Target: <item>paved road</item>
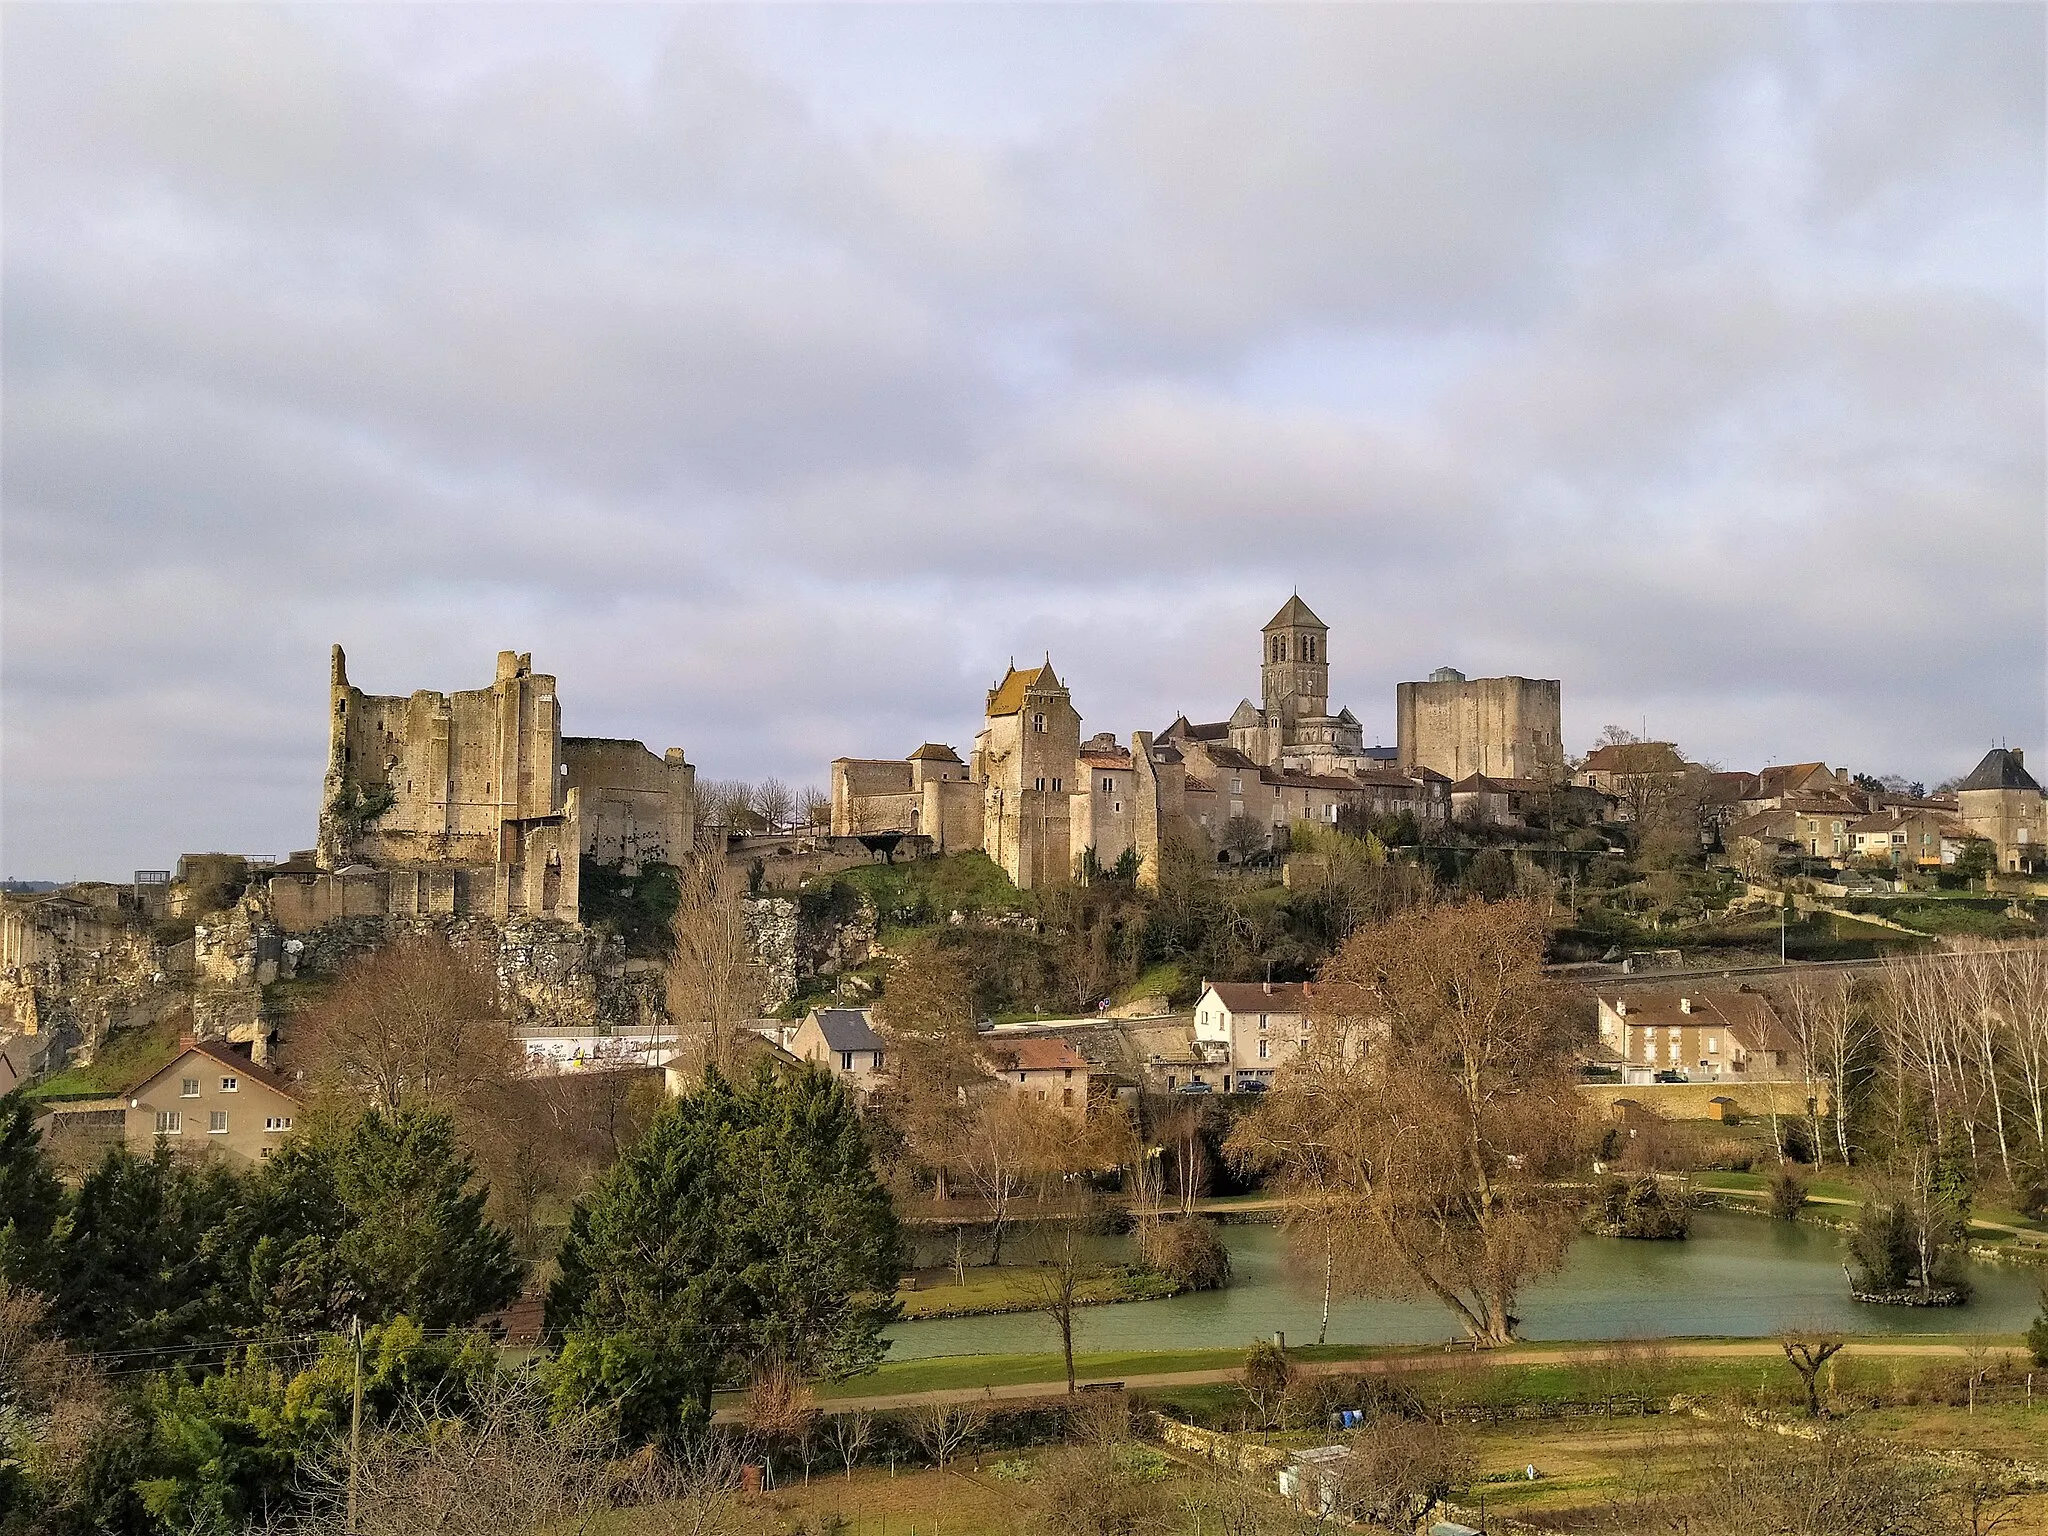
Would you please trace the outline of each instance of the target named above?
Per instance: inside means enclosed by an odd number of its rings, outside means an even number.
[[[1488,1366],[1550,1365],[1592,1361],[1601,1357],[1599,1348],[1520,1349],[1499,1354],[1456,1350],[1336,1362],[1300,1363],[1298,1369],[1307,1375],[1344,1375],[1433,1370],[1452,1362]],[[1061,1377],[1034,1382],[822,1399],[819,1407],[832,1411],[901,1409],[935,1403],[986,1402],[1044,1397],[1060,1390]],[[1782,1352],[1775,1340],[1680,1341],[1663,1346],[1671,1356],[1690,1358],[1779,1357]],[[1968,1351],[1965,1345],[1942,1342],[1869,1340],[1850,1342],[1842,1353],[1849,1356],[1964,1356]],[[1238,1378],[1236,1367],[1127,1376],[1113,1378],[1132,1391],[1229,1382]],[[1081,1383],[1106,1379],[1084,1376]]]

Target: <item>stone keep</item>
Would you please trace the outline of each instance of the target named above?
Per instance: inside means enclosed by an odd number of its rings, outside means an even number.
[[[988,693],[985,722],[974,747],[971,777],[982,785],[984,848],[1020,889],[1065,883],[1072,878],[1071,796],[1083,786],[1075,781],[1080,752],[1080,717],[1065,686],[1056,676],[1048,659],[1040,668],[1020,671],[1013,666]]]
[[[1397,688],[1398,763],[1403,773],[1424,767],[1457,782],[1477,773],[1494,778],[1549,780],[1562,775],[1561,682],[1512,676],[1469,680],[1452,668],[1441,668],[1428,681],[1400,683]]]

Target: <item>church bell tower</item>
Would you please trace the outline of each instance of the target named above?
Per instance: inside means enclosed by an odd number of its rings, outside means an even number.
[[[1325,717],[1328,712],[1328,628],[1296,595],[1263,627],[1262,700],[1268,725],[1287,726],[1300,719]]]

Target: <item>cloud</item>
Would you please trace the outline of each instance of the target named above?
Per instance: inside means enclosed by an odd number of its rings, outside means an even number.
[[[16,8],[4,61],[4,742],[0,862],[14,876],[116,874],[205,845],[280,851],[310,841],[320,767],[325,645],[341,639],[364,687],[477,687],[504,646],[559,674],[569,729],[684,746],[708,773],[820,781],[829,759],[972,736],[982,690],[1009,659],[1051,651],[1092,729],[1158,728],[1180,710],[1218,716],[1256,686],[1256,628],[1296,584],[1333,628],[1337,695],[1389,735],[1393,683],[1437,665],[1563,677],[1568,736],[1631,720],[1730,764],[1813,756],[1934,779],[2044,729],[2043,15],[2024,7],[1671,6],[893,12],[418,8]]]

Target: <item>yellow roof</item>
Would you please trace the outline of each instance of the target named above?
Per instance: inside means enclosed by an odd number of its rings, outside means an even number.
[[[989,718],[1016,713],[1021,710],[1026,692],[1036,687],[1057,688],[1061,686],[1048,661],[1039,668],[1021,672],[1012,665],[1001,682],[991,693],[987,711]]]

